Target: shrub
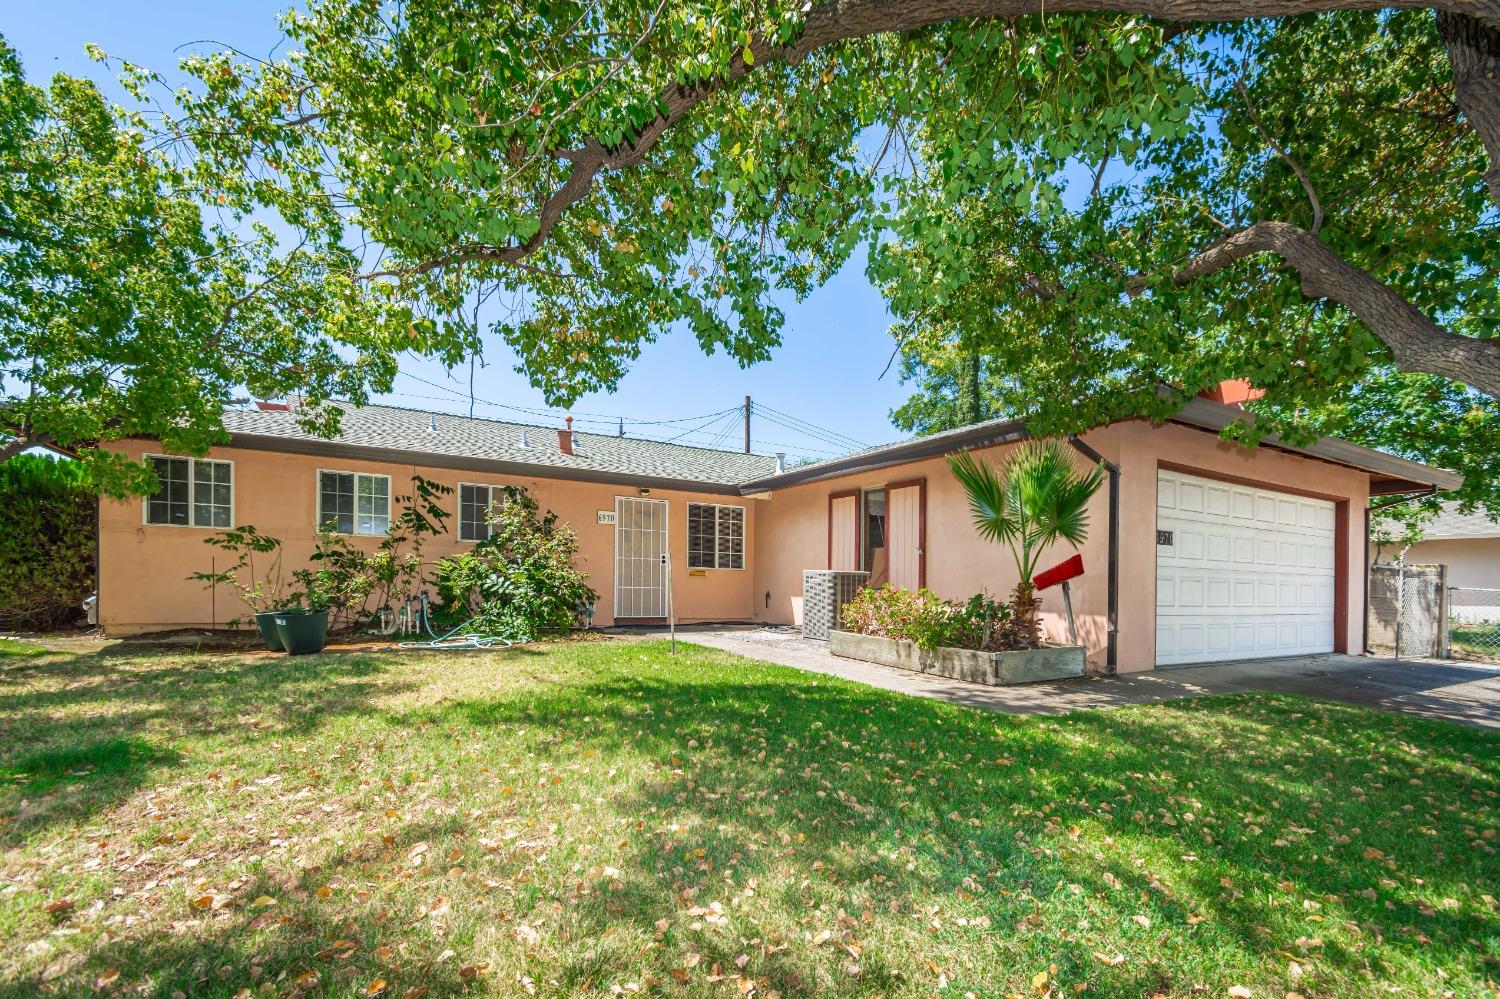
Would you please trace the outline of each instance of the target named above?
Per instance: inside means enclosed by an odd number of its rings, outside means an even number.
[[[237,594],[253,614],[282,608],[294,602],[294,598],[286,593],[282,565],[283,544],[280,539],[259,533],[251,524],[224,531],[204,541],[236,557],[234,563],[219,572],[194,572],[187,578],[202,582],[207,590],[224,585]],[[239,626],[245,619],[233,618],[226,623],[231,627]],[[260,567],[256,566],[260,555]]]
[[[598,598],[587,584],[587,573],[576,566],[577,540],[571,528],[550,511],[543,512],[535,500],[521,487],[507,487],[490,517],[490,536],[470,551],[438,560],[434,572],[444,619],[454,626],[470,619],[469,631],[496,636],[512,641],[531,641],[544,631],[570,629],[580,611]]]
[[[22,453],[0,463],[0,628],[42,630],[67,625],[83,617],[81,603],[96,587],[96,495],[87,487],[84,469],[78,462]]]
[[[911,641],[922,648],[951,647],[997,651],[1025,647],[1016,632],[1014,616],[1009,606],[978,593],[962,603],[944,599],[924,588],[914,592],[887,584],[878,588],[865,588],[842,608],[842,623],[846,629],[858,633]]]
[[[413,475],[413,495],[394,497],[394,502],[403,508],[374,552],[367,552],[335,532],[319,531],[317,547],[309,558],[312,565],[293,571],[292,578],[300,590],[289,597],[289,602],[329,611],[330,629],[349,628],[367,622],[372,615],[368,605],[373,599],[377,607],[392,605],[426,585],[426,572],[421,553],[426,539],[446,532],[446,520],[450,515],[440,502],[453,488]]]

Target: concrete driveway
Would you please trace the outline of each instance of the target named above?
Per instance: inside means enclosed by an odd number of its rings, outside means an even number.
[[[1342,655],[1301,656],[1283,659],[1230,662],[1123,675],[1115,678],[1087,678],[1009,687],[990,687],[912,673],[830,655],[825,644],[803,639],[790,629],[715,627],[678,629],[682,640],[784,665],[840,677],[915,696],[939,699],[979,708],[1023,714],[1059,714],[1075,710],[1152,703],[1179,698],[1256,691],[1285,692],[1443,719],[1481,728],[1500,729],[1500,665],[1428,660],[1416,661]]]

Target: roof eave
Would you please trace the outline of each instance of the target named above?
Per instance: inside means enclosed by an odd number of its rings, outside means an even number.
[[[1279,448],[1362,470],[1379,479],[1415,484],[1415,488],[1434,487],[1439,493],[1458,489],[1464,480],[1458,473],[1438,468],[1331,437],[1325,437],[1304,448],[1287,444],[1274,435],[1268,435],[1261,441]],[[1197,397],[1190,401],[1169,420],[1219,432],[1246,415],[1242,410]],[[1414,490],[1400,487],[1385,491],[1390,493]]]
[[[740,484],[742,495],[870,471],[945,454],[1025,439],[1029,435],[1022,420],[996,420],[834,459]],[[1391,485],[1384,493],[1412,492],[1429,488],[1442,492],[1461,487],[1463,476],[1328,436],[1305,448],[1286,444],[1274,435],[1266,435],[1264,444],[1365,471],[1378,481]],[[1195,397],[1169,420],[1217,432],[1247,415],[1242,409]]]
[[[1027,435],[1024,422],[1019,420],[991,421],[825,461],[743,483],[738,488],[743,495],[854,474],[948,454],[956,450],[971,449],[1024,439]]]

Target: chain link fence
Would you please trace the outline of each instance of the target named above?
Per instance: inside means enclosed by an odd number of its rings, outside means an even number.
[[[1446,574],[1444,566],[1390,564],[1371,565],[1369,599],[1369,643],[1371,651],[1403,658],[1441,657],[1445,655],[1444,601]]]
[[[1446,623],[1449,655],[1454,658],[1493,662],[1500,662],[1500,588],[1448,587]]]

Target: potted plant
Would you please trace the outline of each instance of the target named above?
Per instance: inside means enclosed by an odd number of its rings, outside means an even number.
[[[1023,443],[1005,462],[1003,475],[968,452],[948,456],[949,466],[966,493],[976,531],[986,539],[1005,543],[1011,550],[1019,575],[1011,603],[1019,640],[1032,647],[1040,647],[1039,599],[1035,594],[1033,579],[1040,557],[1050,545],[1064,540],[1076,548],[1086,539],[1088,522],[1087,505],[1104,480],[1103,468],[1097,466],[1086,473],[1080,471],[1060,441],[1050,440]]]
[[[203,582],[206,589],[223,585],[231,588],[250,609],[261,637],[269,649],[277,652],[283,648],[279,631],[274,622],[275,615],[294,599],[286,593],[282,570],[282,543],[280,539],[261,534],[251,525],[245,525],[206,539],[206,543],[225,550],[236,557],[234,563],[223,570],[193,573],[188,578]],[[232,627],[242,624],[242,619],[236,618],[226,622]],[[261,556],[262,572],[257,572],[256,555]]]
[[[272,619],[282,648],[291,655],[297,655],[317,653],[325,647],[328,629],[329,613],[327,608],[304,608],[299,606],[282,609],[274,613]]]

